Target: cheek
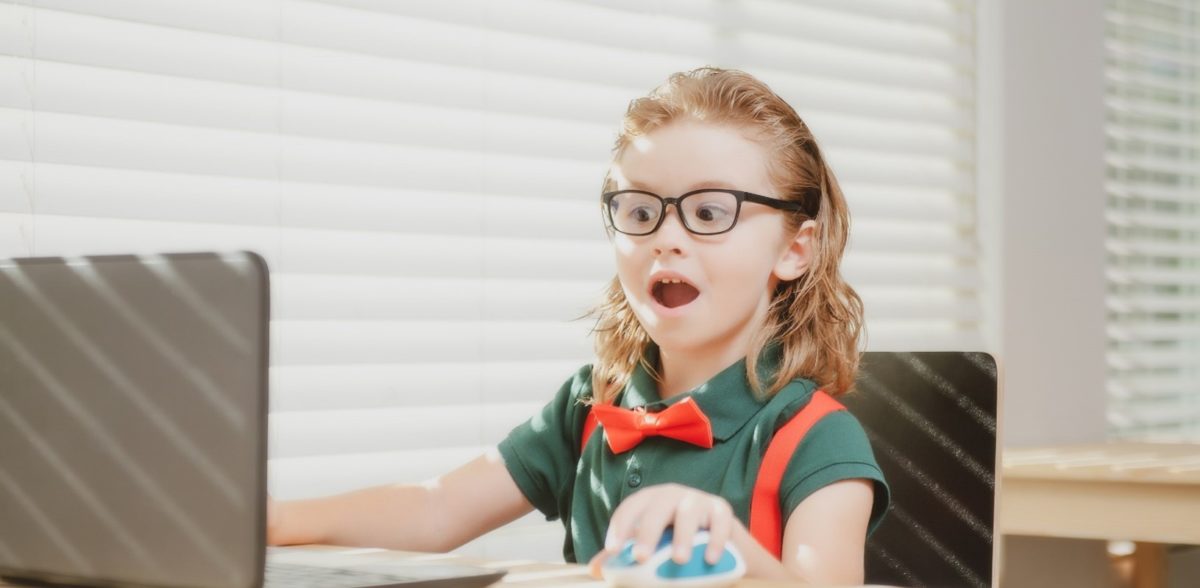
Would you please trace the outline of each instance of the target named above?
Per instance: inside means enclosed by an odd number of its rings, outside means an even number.
[[[752,254],[732,256],[722,259],[718,265],[713,266],[710,275],[713,283],[722,285],[717,292],[717,302],[719,303],[741,307],[753,306],[765,295],[769,296],[768,284],[774,265],[766,252],[757,251]]]
[[[613,241],[615,263],[618,276],[627,297],[635,293],[638,288],[637,276],[641,275],[637,258],[635,254],[636,249],[631,244],[628,239],[618,238]]]

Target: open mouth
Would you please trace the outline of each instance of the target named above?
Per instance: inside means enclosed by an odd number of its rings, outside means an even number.
[[[664,279],[658,281],[652,286],[651,293],[655,300],[665,307],[674,308],[688,304],[698,297],[699,291],[692,285],[677,279]]]

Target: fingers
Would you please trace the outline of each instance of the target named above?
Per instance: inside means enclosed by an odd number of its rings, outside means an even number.
[[[639,492],[631,496],[621,503],[614,512],[609,522],[609,526],[606,535],[604,547],[606,551],[615,551],[620,550],[627,539],[632,536],[636,521],[644,505],[646,496]]]
[[[665,491],[651,499],[643,510],[638,520],[634,538],[635,544],[633,552],[635,559],[639,562],[643,562],[654,553],[665,529],[675,518],[677,504],[679,497],[675,492]]]
[[[588,562],[588,570],[591,577],[598,580],[602,579],[601,568],[606,561],[613,556],[613,552],[608,550],[601,550]]]
[[[709,536],[708,545],[705,552],[705,561],[710,565],[716,564],[720,559],[734,527],[734,517],[732,508],[726,500],[718,497],[714,502],[713,508],[709,523]]]
[[[694,537],[697,530],[707,524],[708,512],[704,505],[698,504],[704,500],[694,495],[688,495],[678,505],[675,515],[672,559],[679,564],[685,564],[691,559]]]
[[[734,516],[732,508],[724,498],[674,484],[667,484],[648,488],[632,495],[620,504],[612,516],[602,552],[588,562],[595,577],[603,562],[620,550],[628,539],[634,539],[633,556],[639,562],[645,562],[656,549],[666,527],[673,524],[672,560],[679,564],[687,563],[691,558],[697,531],[707,527],[709,534],[708,546],[704,553],[705,561],[711,565],[719,561],[734,529]]]

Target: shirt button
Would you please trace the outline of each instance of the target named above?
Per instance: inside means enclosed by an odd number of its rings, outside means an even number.
[[[642,481],[641,475],[635,472],[629,475],[627,479],[628,485],[635,488],[641,485]]]

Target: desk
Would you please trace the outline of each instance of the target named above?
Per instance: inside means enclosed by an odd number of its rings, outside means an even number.
[[[506,569],[509,573],[495,587],[608,586],[604,583],[592,579],[584,566],[561,563],[551,563],[528,560],[493,560],[450,554],[436,554],[318,545],[306,545],[283,548],[271,548],[276,552],[273,556],[286,561],[298,563],[328,564],[327,556],[342,555],[350,556],[361,563],[368,561],[382,563],[408,563],[457,564]]]
[[[358,563],[407,563],[418,562],[458,564],[507,569],[508,573],[501,581],[492,585],[501,588],[570,587],[582,586],[607,587],[606,583],[592,579],[588,574],[585,566],[574,564],[538,562],[531,560],[492,560],[448,554],[434,554],[394,551],[380,549],[343,547],[319,545],[308,545],[283,548],[272,548],[280,553],[282,560],[297,563],[305,563],[306,558],[313,564],[330,564],[329,557],[344,556],[355,559]],[[737,588],[770,588],[787,586],[794,588],[794,584],[761,580],[745,579],[737,584]],[[0,588],[12,585],[0,582]]]
[[[1200,544],[1200,445],[1132,443],[1122,442],[1008,450],[1003,453],[998,522],[1001,532],[1008,534],[1071,538],[1134,541],[1138,543],[1135,568],[1138,586],[1162,586],[1165,561],[1164,544]]]
[[[576,564],[539,562],[531,560],[510,560],[500,561],[448,554],[434,554],[327,546],[298,546],[286,548],[288,560],[303,563],[303,554],[307,552],[318,554],[332,554],[343,553],[377,558],[381,561],[426,562],[459,564],[508,569],[508,574],[494,586],[501,588],[550,587],[573,587],[577,586],[608,587],[605,582],[592,579],[588,574],[585,566]],[[795,584],[791,583],[749,579],[744,579],[737,584],[737,588],[765,588],[784,587],[795,588]],[[296,559],[290,559],[295,554]]]

